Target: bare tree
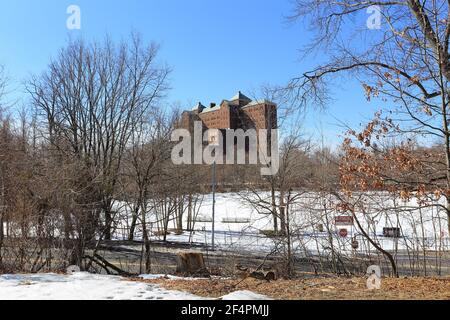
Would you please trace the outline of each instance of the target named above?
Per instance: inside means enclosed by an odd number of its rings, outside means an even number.
[[[150,273],[150,260],[151,230],[149,222],[150,214],[154,209],[151,203],[151,199],[154,195],[154,186],[162,183],[158,179],[164,167],[170,158],[170,134],[173,127],[173,120],[167,116],[158,109],[154,109],[145,118],[135,122],[135,126],[132,134],[131,145],[127,152],[127,163],[126,174],[130,183],[129,189],[131,191],[127,197],[127,201],[132,203],[132,219],[129,232],[129,240],[133,240],[138,222],[140,222],[145,252],[144,250],[145,271]]]
[[[281,272],[287,277],[293,276],[294,272],[294,247],[293,240],[300,227],[295,223],[296,215],[300,215],[303,213],[294,207],[298,201],[302,196],[313,188],[312,165],[310,160],[311,150],[311,141],[304,139],[298,132],[294,132],[284,139],[281,148],[280,168],[277,174],[266,178],[267,181],[266,188],[250,187],[239,193],[243,201],[251,205],[259,214],[267,216],[272,216],[274,221],[274,229],[272,233],[267,230],[261,230],[265,235],[273,239],[277,250],[271,254],[280,253],[283,259]],[[271,191],[268,193],[264,191],[267,187]]]
[[[6,203],[5,198],[6,194],[6,185],[5,187],[6,181],[5,182],[6,174],[5,161],[4,157],[7,155],[3,154],[0,159],[0,180],[1,178],[0,184],[0,198],[1,196],[0,203],[0,270],[3,270],[3,253],[2,255],[4,236],[5,238],[4,231],[4,224],[6,221],[6,216],[5,209]],[[3,119],[3,104],[2,106],[4,92],[6,85],[6,81],[4,73],[4,68],[0,64],[0,115]],[[2,121],[2,131],[4,131],[6,123]],[[4,152],[4,142],[2,138],[2,153]]]
[[[450,131],[448,126],[450,65],[449,44],[450,37],[449,2],[444,0],[422,1],[415,0],[395,1],[344,1],[332,2],[324,0],[298,0],[295,6],[295,11],[292,20],[307,18],[317,35],[308,50],[320,50],[330,56],[330,61],[292,80],[284,91],[301,103],[312,102],[324,106],[330,99],[328,82],[336,75],[352,74],[360,81],[369,100],[375,97],[382,97],[389,104],[390,120],[397,120],[397,136],[405,140],[413,136],[421,137],[428,141],[436,139],[440,142],[444,164],[440,169],[439,180],[441,191],[450,190]],[[368,7],[379,9],[381,26],[379,30],[368,30],[365,25],[358,26],[351,18],[366,14]],[[450,198],[446,194],[447,204],[448,225],[450,231]],[[357,47],[350,39],[360,39]]]
[[[76,169],[70,177],[71,185],[67,187],[76,194],[74,199],[79,220],[75,223],[78,227],[78,238],[90,242],[96,235],[101,239],[111,239],[115,214],[113,208],[114,200],[120,196],[119,179],[124,155],[132,140],[132,136],[137,124],[143,122],[148,113],[165,94],[167,87],[168,68],[157,63],[158,46],[156,44],[144,45],[139,36],[132,35],[128,41],[115,45],[108,37],[101,43],[96,42],[88,44],[81,40],[69,43],[51,63],[48,70],[40,76],[32,78],[27,85],[37,115],[42,124],[43,136],[49,144],[51,153],[60,161],[65,162],[69,168]]]

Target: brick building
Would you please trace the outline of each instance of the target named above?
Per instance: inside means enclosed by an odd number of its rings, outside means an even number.
[[[205,130],[208,129],[241,129],[245,130],[254,129],[277,129],[277,105],[271,101],[265,100],[261,100],[253,101],[239,91],[238,94],[229,100],[224,100],[218,105],[211,103],[209,107],[206,107],[199,102],[192,110],[183,112],[181,120],[181,127],[188,129],[193,128],[194,121],[201,121]]]
[[[192,134],[194,130],[194,122],[201,122],[203,125],[203,131],[210,129],[217,129],[221,131],[222,135],[224,151],[224,159],[227,155],[226,144],[227,146],[227,130],[233,130],[242,129],[245,131],[252,129],[258,130],[263,129],[268,129],[268,155],[271,156],[272,136],[270,129],[278,129],[277,116],[277,105],[271,101],[265,100],[261,100],[253,101],[239,91],[234,97],[229,100],[224,100],[218,105],[211,103],[208,108],[199,102],[192,110],[183,112],[180,120],[179,127],[189,130]],[[224,165],[218,164],[216,175],[219,190],[230,190],[233,188],[239,188],[250,182],[256,184],[262,182],[258,179],[260,170],[260,166]],[[203,183],[209,183],[210,179],[210,167],[198,168],[203,173],[206,179]],[[250,140],[246,139],[245,144],[246,160],[249,160]],[[210,143],[215,142],[217,137],[213,133],[208,138]],[[239,145],[236,139],[235,144],[235,158],[239,149]],[[204,141],[203,144],[205,146],[209,143]]]

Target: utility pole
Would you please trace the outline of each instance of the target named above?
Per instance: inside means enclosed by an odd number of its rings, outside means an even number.
[[[212,167],[212,194],[213,198],[212,207],[212,251],[215,251],[215,202],[216,202],[215,198],[216,188],[216,161],[214,161]]]
[[[212,166],[212,193],[213,199],[212,206],[212,242],[211,240],[212,247],[212,251],[215,251],[215,211],[216,197],[215,199],[216,193],[216,159],[214,159]],[[212,146],[216,147],[221,146],[221,145],[218,139],[219,138],[219,134],[217,129],[213,129],[215,130],[214,131],[208,130],[208,142],[210,146]],[[216,152],[214,149],[214,154],[216,157]]]

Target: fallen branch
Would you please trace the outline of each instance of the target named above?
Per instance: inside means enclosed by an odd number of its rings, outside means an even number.
[[[109,262],[104,258],[98,254],[94,254],[94,256],[87,256],[85,257],[91,260],[91,261],[96,263],[102,267],[106,270],[108,274],[110,274],[109,269],[111,269],[119,274],[119,275],[128,277],[132,276],[132,274],[123,270]]]

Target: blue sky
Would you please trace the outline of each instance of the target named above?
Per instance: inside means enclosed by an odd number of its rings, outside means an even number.
[[[308,42],[312,35],[303,24],[287,24],[285,17],[291,13],[292,6],[289,0],[117,0],[38,0],[3,0],[0,6],[0,64],[4,65],[10,78],[14,81],[14,99],[25,99],[20,84],[33,73],[44,71],[49,61],[66,42],[68,38],[82,36],[87,39],[101,39],[106,33],[115,39],[127,38],[131,31],[138,31],[146,41],[155,41],[161,44],[160,60],[172,67],[170,101],[179,103],[187,108],[200,100],[205,104],[230,98],[239,90],[251,93],[257,91],[261,84],[284,84],[291,78],[315,66],[326,57],[317,56],[301,60],[299,52]],[[326,112],[310,112],[303,124],[307,133],[316,134],[322,129],[329,143],[335,144],[338,140],[334,137],[342,131],[335,118],[354,126],[370,117],[379,106],[374,102],[368,105],[359,84],[349,79],[334,89],[335,100]],[[81,9],[82,31],[71,31],[66,28],[67,7],[72,4],[78,5]]]

